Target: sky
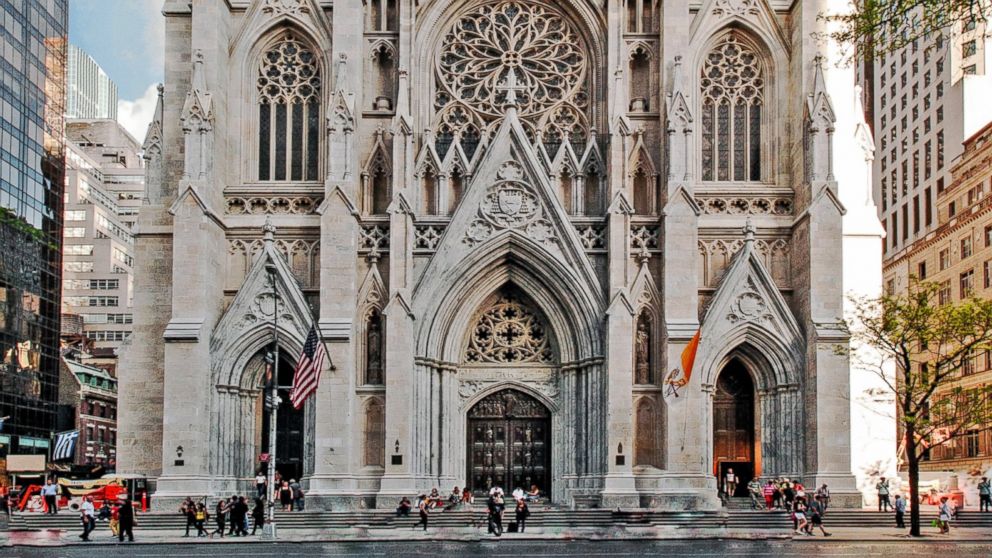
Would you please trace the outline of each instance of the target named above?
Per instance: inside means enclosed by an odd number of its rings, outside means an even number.
[[[161,14],[163,0],[69,0],[69,41],[92,56],[119,88],[118,120],[139,142],[143,140],[153,113],[157,96],[156,85],[163,81],[164,55],[164,20]]]

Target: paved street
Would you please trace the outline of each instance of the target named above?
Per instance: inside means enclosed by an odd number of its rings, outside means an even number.
[[[295,556],[511,556],[555,556],[560,557],[583,556],[616,558],[622,556],[815,556],[819,557],[908,556],[992,556],[992,544],[941,541],[925,542],[825,542],[821,540],[781,541],[739,541],[717,540],[693,541],[518,541],[502,540],[498,542],[428,542],[326,543],[285,543],[225,544],[223,548],[185,545],[81,546],[54,548],[6,548],[3,555],[13,558],[53,557],[66,558],[88,558],[96,552],[101,558],[123,556],[138,558],[177,556],[189,558],[223,555],[239,555],[261,557],[282,557],[289,553]]]

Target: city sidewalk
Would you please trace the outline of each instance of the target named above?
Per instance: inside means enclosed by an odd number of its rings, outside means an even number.
[[[828,529],[834,535],[826,539],[820,535],[812,536],[792,536],[781,531],[762,531],[731,529],[694,529],[662,527],[606,527],[602,529],[577,528],[571,529],[534,529],[523,534],[505,533],[501,540],[627,540],[650,539],[792,539],[796,541],[837,542],[907,542],[911,543],[974,542],[992,542],[992,534],[983,529],[952,529],[950,534],[942,535],[928,525],[923,528],[924,537],[912,539],[906,530],[874,528],[844,528]],[[78,531],[48,530],[22,531],[0,531],[0,546],[50,546],[83,545],[96,546],[126,544],[207,544],[258,543],[272,542],[259,536],[251,537],[198,538],[194,536],[186,537],[174,532],[136,530],[134,543],[120,543],[111,535],[108,527],[103,523],[92,533],[90,542],[83,542],[78,537]],[[430,528],[425,532],[418,529],[374,529],[350,528],[315,530],[298,529],[281,531],[278,542],[454,541],[468,542],[497,539],[480,529],[468,527],[464,528]]]

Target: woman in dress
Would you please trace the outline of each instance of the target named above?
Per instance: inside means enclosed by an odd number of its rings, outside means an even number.
[[[292,511],[293,503],[293,491],[290,487],[288,482],[284,481],[281,485],[278,492],[278,498],[285,512],[286,511]]]

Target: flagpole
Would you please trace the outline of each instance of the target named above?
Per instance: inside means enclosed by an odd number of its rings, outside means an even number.
[[[274,348],[270,355],[272,357],[271,368],[272,373],[270,379],[269,387],[270,391],[268,400],[270,404],[269,415],[269,452],[267,478],[268,490],[265,498],[269,503],[267,510],[267,522],[263,529],[263,535],[275,539],[277,535],[274,520],[275,503],[273,496],[276,490],[275,483],[276,457],[277,453],[276,439],[277,433],[277,412],[279,403],[278,392],[279,339],[278,328],[278,306],[277,273],[276,266],[270,262],[265,268],[272,283],[273,311],[273,342]]]

